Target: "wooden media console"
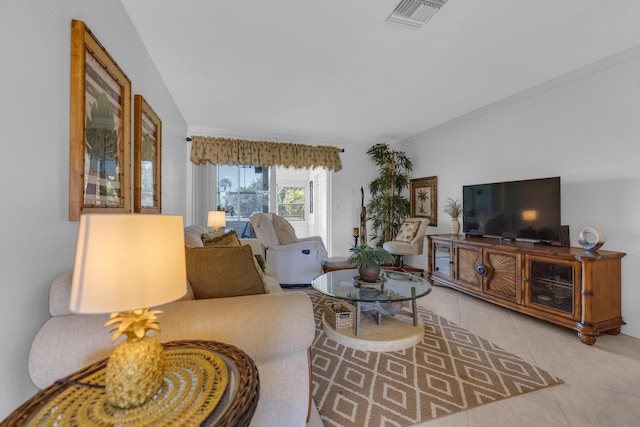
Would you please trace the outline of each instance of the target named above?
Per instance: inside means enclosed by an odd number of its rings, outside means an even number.
[[[626,253],[601,250],[590,252],[581,248],[540,245],[528,242],[512,241],[503,241],[499,239],[458,235],[429,235],[428,280],[444,285],[507,308],[575,330],[583,343],[593,345],[600,333],[619,334],[621,325],[625,324],[621,315],[621,260]]]

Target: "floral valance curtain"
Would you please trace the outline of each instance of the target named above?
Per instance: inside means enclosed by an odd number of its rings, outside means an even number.
[[[339,154],[341,149],[329,146],[312,146],[300,144],[268,142],[208,137],[193,136],[190,159],[193,163],[202,164],[209,162],[213,164],[225,164],[264,167],[278,166],[302,168],[324,167],[330,170],[338,171],[343,168]]]

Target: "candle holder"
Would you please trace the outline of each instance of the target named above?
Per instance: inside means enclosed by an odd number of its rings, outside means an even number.
[[[359,228],[355,227],[353,230],[354,244],[354,246],[355,248],[358,244],[359,236]]]

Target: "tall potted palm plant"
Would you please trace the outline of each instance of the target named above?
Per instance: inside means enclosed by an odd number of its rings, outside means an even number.
[[[367,207],[368,218],[371,222],[373,232],[369,240],[377,240],[376,245],[380,246],[386,241],[393,239],[398,230],[401,223],[410,213],[410,202],[408,198],[402,195],[403,190],[409,187],[409,174],[412,170],[412,162],[404,152],[394,150],[387,144],[380,143],[371,147],[366,153],[377,166],[379,170],[376,178],[370,183],[369,188],[371,195],[371,200]]]

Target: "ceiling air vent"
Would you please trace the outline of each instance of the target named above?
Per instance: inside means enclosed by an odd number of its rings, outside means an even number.
[[[427,21],[443,6],[444,6],[447,0],[401,0],[387,20],[389,22],[397,23],[419,28]]]

